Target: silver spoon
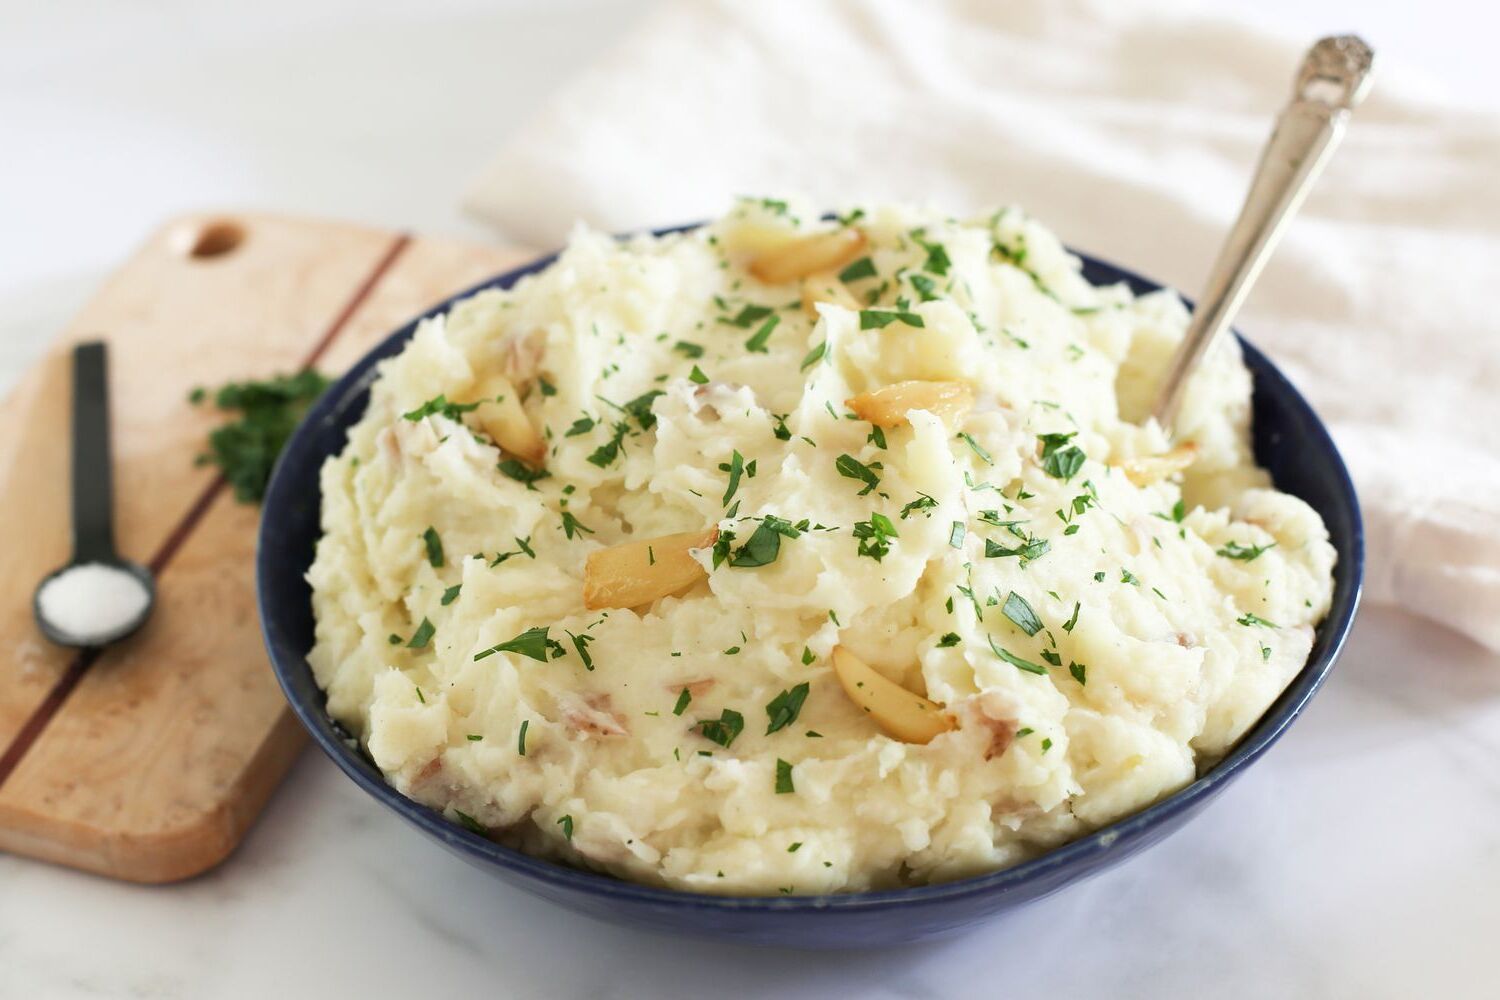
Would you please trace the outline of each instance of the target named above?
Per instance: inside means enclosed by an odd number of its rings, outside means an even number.
[[[1185,385],[1215,338],[1232,322],[1273,248],[1344,133],[1350,112],[1364,98],[1371,81],[1373,50],[1353,34],[1320,39],[1309,51],[1300,68],[1291,102],[1282,112],[1263,152],[1238,220],[1229,233],[1161,387],[1152,415],[1170,433],[1183,397]]]
[[[71,561],[42,580],[34,594],[33,611],[43,635],[59,645],[97,648],[130,635],[144,623],[154,606],[155,588],[151,571],[120,556],[115,549],[112,518],[112,486],[106,346],[101,342],[80,344],[73,353],[72,491],[73,555]]]

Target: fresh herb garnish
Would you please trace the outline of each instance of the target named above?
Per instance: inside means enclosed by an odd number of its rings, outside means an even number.
[[[1275,542],[1263,546],[1257,545],[1246,547],[1234,541],[1230,541],[1223,547],[1215,551],[1217,555],[1231,559],[1249,562],[1257,558],[1266,551],[1276,546]]]
[[[699,720],[696,724],[705,738],[727,748],[742,731],[744,726],[743,716],[739,712],[726,708],[721,711],[720,719]]]
[[[704,346],[692,342],[684,341],[677,341],[673,349],[681,353],[686,357],[690,359],[696,359],[701,358],[705,352]]]
[[[407,648],[418,649],[426,647],[435,633],[435,627],[428,618],[424,617],[407,644]]]
[[[1081,602],[1075,602],[1071,617],[1064,623],[1062,627],[1065,632],[1071,633],[1078,620],[1081,609]]]
[[[1003,546],[991,539],[985,539],[985,557],[992,558],[1019,557],[1022,566],[1039,557],[1050,549],[1049,540],[1034,537],[1024,540],[1023,544],[1013,547]]]
[[[1086,665],[1075,662],[1070,660],[1069,671],[1071,675],[1081,686],[1086,685]]]
[[[925,494],[919,493],[918,498],[904,506],[899,515],[901,519],[905,519],[911,514],[919,510],[937,508],[938,502],[932,497]]]
[[[625,403],[623,410],[636,420],[642,431],[650,431],[656,422],[656,418],[652,410],[655,399],[665,394],[663,390],[651,390]]]
[[[787,520],[767,514],[747,541],[729,557],[729,564],[734,567],[751,568],[768,565],[778,558],[782,536],[794,539],[800,537],[802,531]]]
[[[676,716],[681,716],[692,700],[692,695],[690,690],[685,686],[680,693],[671,713]]]
[[[579,436],[588,432],[593,429],[596,423],[595,418],[586,414],[575,420],[568,430],[565,433],[565,437]]]
[[[796,720],[810,691],[810,683],[804,682],[781,692],[767,704],[765,709],[769,720],[765,735],[769,735],[787,726]]]
[[[1247,611],[1243,616],[1236,620],[1239,625],[1246,626],[1258,626],[1270,628],[1279,628],[1276,624]]]
[[[979,457],[988,465],[994,465],[993,460],[989,453],[977,443],[973,437],[967,432],[962,432],[957,436],[964,440],[975,453]]]
[[[842,476],[864,482],[865,488],[856,495],[864,496],[879,486],[880,480],[874,470],[882,467],[880,463],[864,464],[848,454],[841,454],[835,461],[836,468]]]
[[[564,815],[556,821],[556,825],[560,826],[566,841],[571,842],[573,838],[574,830],[574,821],[571,815]]]
[[[728,483],[722,501],[722,505],[727,506],[737,490],[744,470],[744,463],[742,454],[736,449],[732,453],[730,462],[720,464],[717,468],[728,473]]]
[[[1038,438],[1042,446],[1042,466],[1049,476],[1066,481],[1080,471],[1086,459],[1085,453],[1075,445],[1067,444],[1075,436],[1076,432],[1041,434]]]
[[[595,637],[586,633],[576,635],[569,631],[564,630],[570,639],[573,646],[586,670],[592,671],[594,667],[591,655],[588,651],[587,647],[590,642],[594,641]]]
[[[857,549],[859,555],[874,558],[878,563],[890,551],[890,539],[897,538],[899,534],[891,520],[884,514],[873,511],[869,520],[856,522],[853,529],[854,538],[859,539]]]
[[[777,758],[775,768],[775,794],[789,794],[795,791],[792,772],[792,766],[788,761]]]
[[[1045,667],[1017,656],[1002,648],[997,646],[992,636],[986,635],[992,650],[999,658],[1026,672],[1045,676],[1047,672]]]
[[[869,257],[865,256],[851,263],[839,272],[838,279],[843,282],[853,282],[865,278],[878,276],[873,260]]]
[[[748,352],[767,353],[767,343],[772,333],[780,321],[780,316],[770,315],[760,327],[745,343],[745,347]]]
[[[526,756],[526,738],[529,725],[529,720],[523,720],[519,728],[518,737],[518,754],[523,757]]]
[[[526,630],[511,640],[486,649],[473,657],[475,661],[481,660],[491,655],[502,652],[511,652],[528,657],[541,662],[546,662],[550,639],[548,627],[540,626]]]
[[[904,310],[865,309],[859,311],[860,330],[880,329],[894,322],[898,321],[915,328],[921,328],[925,326],[923,319],[920,315]]]
[[[705,384],[710,381],[709,377],[701,370],[699,366],[695,364],[689,374],[688,378],[693,382],[697,384]]]
[[[460,404],[448,401],[444,394],[439,394],[411,411],[401,414],[406,421],[416,422],[431,415],[440,415],[458,423],[462,414],[475,410],[481,404],[477,402]]]
[[[429,525],[422,535],[429,564],[435,568],[442,568],[445,562],[444,551],[440,536],[434,528]]]
[[[961,549],[966,535],[966,524],[962,521],[954,521],[951,526],[949,540],[949,545],[956,549]]]
[[[802,360],[799,369],[804,371],[821,360],[825,355],[827,347],[827,342],[826,340],[809,350]]]
[[[547,469],[534,468],[514,458],[506,458],[498,463],[498,468],[501,473],[511,479],[524,484],[530,491],[535,489],[533,484],[537,481],[551,477]]]
[[[198,456],[198,464],[211,464],[219,468],[240,502],[257,503],[263,499],[272,468],[283,447],[307,410],[327,388],[331,381],[309,368],[293,375],[277,376],[264,381],[230,382],[213,393],[214,405],[223,412],[237,411],[240,415],[209,433],[207,452]],[[192,401],[197,403],[208,397],[207,392],[196,389]]]
[[[1011,590],[1001,609],[1003,614],[1013,623],[1029,636],[1033,636],[1043,628],[1043,624],[1033,607],[1025,599],[1015,592]]]
[[[487,830],[472,816],[456,808],[454,812],[463,827],[473,833],[483,836],[487,836]]]
[[[569,511],[563,510],[561,514],[562,527],[568,539],[572,539],[578,534],[593,534],[594,531],[583,524]]]
[[[955,646],[959,644],[961,640],[960,636],[952,631],[941,636],[937,644],[938,648],[947,648]]]
[[[721,318],[720,321],[741,328],[748,328],[755,323],[773,314],[773,309],[767,306],[746,304],[734,318]]]

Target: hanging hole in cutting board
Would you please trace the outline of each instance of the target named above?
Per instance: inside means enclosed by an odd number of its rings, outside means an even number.
[[[242,224],[229,220],[215,220],[191,227],[180,240],[181,251],[192,260],[208,260],[222,257],[235,251],[245,239],[246,234]]]

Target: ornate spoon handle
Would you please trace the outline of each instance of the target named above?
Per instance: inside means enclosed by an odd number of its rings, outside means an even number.
[[[1351,110],[1363,99],[1370,82],[1374,51],[1356,36],[1325,37],[1310,49],[1298,73],[1292,100],[1282,112],[1263,152],[1237,221],[1229,233],[1161,387],[1153,415],[1170,432],[1182,400],[1185,384],[1216,336],[1229,326],[1286,226],[1342,136]]]

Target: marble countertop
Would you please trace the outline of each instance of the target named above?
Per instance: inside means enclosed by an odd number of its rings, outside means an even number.
[[[1125,866],[954,941],[874,953],[791,953],[677,941],[590,921],[481,877],[382,812],[315,751],[305,753],[237,854],[216,872],[180,885],[142,889],[0,854],[0,998],[119,996],[215,998],[277,995],[659,997],[707,995],[941,997],[1003,994],[1135,997],[1495,997],[1494,940],[1500,929],[1500,661],[1474,646],[1389,609],[1367,609],[1330,683],[1272,752],[1182,833]],[[0,124],[8,137],[0,202],[0,389],[4,389],[105,274],[160,217],[202,206],[264,206],[472,237],[483,235],[455,214],[456,193],[524,109],[599,52],[639,11],[641,0],[437,0],[420,6],[375,0],[266,0],[230,13],[185,0],[55,5],[0,0]],[[1447,50],[1462,0],[1433,0],[1418,24],[1400,4],[1334,2],[1316,16],[1290,0],[1265,0],[1266,15],[1309,35],[1353,25],[1431,72],[1436,86],[1500,89],[1500,69],[1483,56],[1484,26],[1470,22],[1468,59]]]

